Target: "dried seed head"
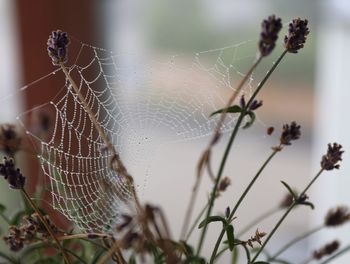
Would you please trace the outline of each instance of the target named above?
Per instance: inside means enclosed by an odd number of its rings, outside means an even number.
[[[22,138],[17,131],[17,130],[15,126],[11,124],[3,124],[1,125],[0,126],[0,151],[2,151],[8,156],[13,157],[15,154],[20,148]]]
[[[268,127],[266,133],[267,131],[267,135],[270,135],[268,136],[272,135],[273,131],[274,133],[274,128],[275,127],[272,126]]]
[[[288,35],[285,36],[284,41],[284,45],[287,51],[291,53],[297,53],[299,49],[303,48],[306,41],[306,37],[309,33],[309,28],[307,27],[308,23],[307,19],[303,20],[299,18],[297,18],[292,20],[292,21],[289,25]]]
[[[17,189],[21,189],[24,187],[25,181],[25,177],[21,174],[20,169],[16,169],[14,163],[13,159],[7,159],[5,156],[4,161],[4,163],[0,163],[0,175],[4,176],[4,179],[8,181],[10,188]]]
[[[314,251],[313,253],[313,257],[315,260],[319,260],[324,257],[324,256],[333,254],[339,248],[340,244],[337,240],[336,240],[332,242],[327,244],[318,250]]]
[[[261,245],[262,243],[261,238],[263,238],[266,234],[265,232],[261,232],[257,229],[254,236],[253,236],[249,239],[248,240],[243,242],[243,243],[248,244],[252,249],[253,247],[253,242],[256,242]]]
[[[340,144],[334,143],[333,144],[328,144],[328,149],[326,154],[322,157],[321,164],[321,168],[325,170],[328,170],[339,169],[340,165],[339,166],[338,162],[342,161],[342,154],[345,152],[342,150],[342,146]]]
[[[301,135],[300,129],[300,125],[297,125],[297,123],[293,121],[290,125],[286,124],[283,126],[283,130],[280,139],[280,144],[283,145],[291,145],[291,141],[299,139]]]
[[[338,206],[338,207],[330,209],[327,214],[325,218],[325,226],[332,227],[343,225],[345,223],[350,220],[350,213],[348,207],[344,206]]]
[[[231,186],[231,181],[228,177],[224,177],[220,182],[218,187],[218,191],[220,192],[224,192],[227,188],[230,184]]]
[[[53,65],[59,66],[62,62],[63,64],[67,62],[68,58],[68,51],[67,46],[69,45],[70,41],[66,32],[62,32],[61,30],[55,30],[57,31],[52,31],[52,32],[48,39],[47,44],[48,55],[51,57]]]
[[[267,19],[263,20],[262,25],[262,30],[260,36],[259,46],[259,50],[262,56],[266,56],[270,54],[273,50],[276,44],[276,42],[278,38],[278,34],[282,27],[281,19],[280,18],[276,18],[275,15],[270,15]]]

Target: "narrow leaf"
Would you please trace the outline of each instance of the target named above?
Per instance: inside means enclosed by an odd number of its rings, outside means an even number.
[[[230,251],[232,251],[234,247],[234,229],[232,225],[228,225],[226,228],[226,232],[229,246]]]
[[[296,201],[298,198],[298,197],[294,192],[292,189],[286,182],[282,181],[280,182],[285,186],[288,191],[293,197]]]
[[[243,127],[243,129],[246,129],[252,126],[256,118],[256,116],[254,112],[250,111],[251,112],[247,112],[247,115],[249,115],[250,119]]]
[[[199,224],[198,228],[201,228],[212,222],[216,222],[220,221],[225,225],[227,224],[227,220],[224,217],[220,216],[211,216],[205,219]]]
[[[229,113],[240,113],[242,110],[240,106],[236,105],[232,106],[229,107],[229,109],[228,107],[226,112]],[[210,117],[212,117],[212,116],[217,114],[222,113],[225,111],[225,108],[218,110],[210,114]]]

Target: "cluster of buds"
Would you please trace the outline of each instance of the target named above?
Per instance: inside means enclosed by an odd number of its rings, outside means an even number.
[[[7,235],[3,237],[4,241],[9,247],[11,251],[18,251],[22,249],[25,245],[29,245],[34,242],[38,239],[45,240],[49,239],[50,235],[48,234],[46,229],[40,220],[37,214],[33,213],[32,215],[23,216],[21,224],[18,227],[13,225],[9,226],[9,231]],[[53,224],[48,215],[43,217],[50,227],[52,231],[56,234],[63,234],[63,232],[61,231]]]
[[[301,134],[300,130],[301,126],[297,124],[297,123],[293,121],[290,125],[288,124],[283,125],[283,128],[282,133],[280,139],[280,144],[283,145],[291,145],[291,141],[296,140],[300,138]]]
[[[244,96],[243,94],[240,100],[240,106],[242,109],[247,108],[246,111],[248,112],[252,112],[254,111],[263,105],[263,103],[260,99],[260,101],[256,100],[254,100],[247,106]]]
[[[276,44],[277,38],[278,40],[278,34],[282,27],[281,19],[280,18],[276,18],[275,15],[270,15],[267,19],[263,20],[262,25],[262,30],[260,35],[259,48],[260,53],[262,56],[266,56],[270,54],[273,50]]]
[[[326,154],[322,157],[321,164],[321,168],[325,170],[328,170],[339,169],[340,165],[339,166],[338,162],[342,161],[342,154],[345,152],[342,150],[342,146],[340,144],[334,143],[333,144],[328,144],[328,149]]]
[[[309,33],[308,22],[308,20],[303,20],[299,18],[297,18],[292,20],[292,21],[289,25],[288,35],[285,36],[284,41],[284,45],[287,51],[291,53],[297,53],[299,49],[303,48],[306,41],[306,37]]]
[[[58,66],[67,62],[68,58],[68,51],[67,46],[69,45],[70,41],[66,32],[62,32],[61,30],[55,30],[57,31],[52,31],[52,32],[47,42],[47,48],[48,54],[52,60],[53,65]]]
[[[0,175],[5,177],[3,178],[8,181],[10,188],[15,189],[21,189],[24,187],[26,178],[22,175],[19,168],[15,168],[14,160],[11,158],[9,159],[5,157],[3,163],[0,163]]]

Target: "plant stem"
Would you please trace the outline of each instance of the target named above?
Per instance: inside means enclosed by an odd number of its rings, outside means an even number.
[[[58,247],[58,248],[61,252],[64,259],[67,264],[69,264],[71,263],[67,255],[66,254],[64,249],[60,243],[58,239],[47,222],[42,215],[39,209],[31,199],[27,192],[26,192],[24,188],[22,188],[21,191],[24,196],[28,202],[32,207],[35,211],[37,213],[38,217],[42,223],[49,234],[56,243]]]
[[[276,154],[280,151],[279,148],[275,148],[268,158],[267,159],[263,164],[254,177],[250,182],[244,191],[235,205],[233,209],[228,218],[230,222],[232,220],[237,210],[246,196],[247,194],[258,178],[267,165]],[[214,263],[219,246],[223,237],[225,233],[225,229],[223,227],[217,240],[213,251],[211,256],[210,263]]]
[[[281,207],[278,207],[274,208],[270,209],[272,210],[267,211],[255,219],[241,230],[237,233],[236,237],[240,237],[252,228],[256,226],[256,225],[272,215],[276,213],[282,209]],[[227,246],[226,246],[220,250],[216,255],[215,259],[216,259],[227,250],[230,248]]]
[[[202,155],[201,159],[199,160],[203,160],[204,156],[210,154],[210,150],[217,141],[220,131],[222,125],[226,117],[228,108],[230,107],[235,100],[250,76],[261,61],[263,57],[260,54],[259,56],[240,82],[227,102],[223,112],[221,113],[220,118],[215,129],[211,140],[210,141],[209,145]],[[200,182],[201,178],[201,168],[198,168],[198,173],[191,195],[189,204],[187,208],[183,225],[181,233],[181,237],[184,238],[187,231],[193,210],[194,206],[197,196]]]
[[[70,75],[66,67],[61,62],[60,66],[62,70],[72,87],[74,91],[77,95],[79,99],[82,104],[84,109],[87,113],[98,133],[101,138],[106,146],[112,154],[111,165],[113,169],[112,162],[116,161],[117,167],[115,170],[119,175],[124,177],[128,185],[128,187],[133,196],[137,209],[141,211],[141,206],[139,202],[138,197],[135,190],[132,176],[128,173],[119,155],[102,127],[95,116],[91,108],[86,101],[72,77]],[[108,185],[106,187],[107,189]]]
[[[324,225],[321,225],[295,238],[285,245],[278,251],[272,256],[267,260],[270,261],[271,261],[275,259],[285,251],[298,242],[311,235],[319,231],[325,227]]]
[[[347,246],[330,257],[329,258],[322,262],[319,263],[321,264],[325,264],[330,262],[336,258],[342,255],[348,251],[350,250],[350,245]]]
[[[293,208],[298,204],[298,201],[296,199],[287,210],[281,218],[277,223],[264,242],[257,253],[255,255],[252,260],[252,264],[254,262],[263,250],[271,238],[288,215]],[[318,178],[322,173],[324,169],[320,169],[320,170],[315,176],[301,193],[298,197],[302,197],[308,190],[312,185]]]
[[[215,196],[217,189],[219,183],[226,163],[227,158],[234,140],[246,113],[246,109],[242,109],[239,117],[233,130],[222,159],[218,173],[216,179],[212,192],[210,199],[208,211],[206,216],[207,218],[211,215],[211,211],[214,204]],[[267,73],[263,79],[258,85],[256,89],[245,107],[248,107],[255,98],[268,79],[277,67],[283,58],[287,53],[286,49],[280,56]],[[203,228],[198,247],[197,252],[197,256],[199,255],[202,247],[207,229],[207,223]]]
[[[227,146],[225,150],[224,156],[223,156],[219,170],[214,186],[211,193],[208,210],[207,211],[206,218],[208,218],[211,214],[212,209],[214,204],[214,201],[216,196],[217,188],[219,184],[229,153],[232,145],[239,129],[241,123],[244,117],[243,110],[238,119]],[[205,224],[202,231],[197,250],[197,256],[199,255],[203,244],[207,229],[207,224]]]
[[[189,231],[185,238],[185,242],[187,242],[191,235],[194,230],[198,224],[201,218],[205,212],[209,205],[208,202],[203,209],[201,211],[195,220],[192,226],[191,226]]]

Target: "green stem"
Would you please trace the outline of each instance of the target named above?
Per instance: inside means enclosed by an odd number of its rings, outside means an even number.
[[[214,204],[215,196],[217,189],[219,183],[226,163],[227,158],[234,140],[246,113],[246,109],[242,109],[242,110],[230,138],[221,162],[217,177],[211,194],[209,206],[206,217],[207,219],[211,214],[212,208]],[[284,51],[270,69],[263,79],[258,85],[256,89],[250,99],[246,105],[247,108],[255,98],[260,90],[277,67],[285,55],[286,55],[287,51]],[[197,256],[199,255],[202,247],[207,229],[207,223],[203,228],[199,242],[197,252]]]
[[[311,235],[319,231],[325,227],[324,225],[321,225],[295,238],[288,243],[283,246],[280,250],[268,259],[268,261],[270,261],[274,260],[280,255],[292,246],[298,242]]]
[[[210,197],[209,206],[207,211],[206,218],[208,218],[211,214],[212,209],[214,204],[215,196],[216,198],[217,188],[219,183],[229,154],[232,145],[239,129],[241,123],[242,123],[244,116],[243,111],[242,111],[238,119],[227,146],[225,150],[224,155],[222,159],[217,177]],[[207,229],[207,223],[203,228],[199,242],[199,244],[197,250],[197,256],[199,255],[203,244]]]
[[[212,192],[210,197],[209,206],[207,212],[206,219],[210,216],[213,208],[218,186],[226,163],[227,158],[234,140],[246,113],[246,109],[242,109],[239,117],[236,123],[228,144],[222,159]],[[241,90],[251,74],[260,63],[263,57],[260,54],[258,58],[254,63],[240,82],[237,88],[229,100],[228,104],[225,109],[221,116],[217,127],[214,133],[216,135],[219,131],[226,114],[227,114],[227,110],[233,102]],[[183,231],[187,231],[187,227],[195,201],[197,194],[197,183],[200,184],[198,179],[195,188],[195,190],[192,195],[184,223]],[[199,255],[202,247],[207,230],[207,225],[206,223],[202,230],[197,250],[197,256]],[[212,145],[215,140],[210,143]],[[216,138],[216,136],[213,137]]]
[[[350,250],[350,245],[348,245],[348,246],[339,251],[324,261],[319,264],[325,264],[330,262],[336,258],[344,254],[345,253]]]
[[[293,208],[298,204],[298,201],[296,199],[287,210],[275,226],[266,239],[262,245],[257,253],[256,253],[251,262],[253,263],[261,253],[271,238],[288,215]],[[318,178],[320,176],[324,169],[321,169],[301,193],[298,197],[302,197],[308,190],[312,185]]]
[[[254,177],[250,182],[240,197],[238,201],[235,205],[232,211],[228,217],[229,221],[232,220],[237,210],[248,193],[260,175],[267,165],[271,160],[280,150],[280,148],[275,148],[268,158],[267,159],[263,164]],[[221,242],[223,236],[225,232],[225,229],[223,228],[217,240],[213,251],[211,256],[210,263],[214,263],[214,261],[216,257],[217,251]]]
[[[236,237],[238,237],[238,238],[262,221],[282,209],[281,207],[275,207],[277,208],[272,208],[272,209],[264,213],[260,216],[255,219],[245,227],[239,232],[238,233]],[[225,252],[225,251],[229,249],[229,248],[230,247],[226,246],[220,250],[216,255],[215,259],[219,259],[217,258]]]
[[[185,242],[187,242],[191,235],[194,230],[198,224],[201,218],[205,212],[209,205],[209,203],[207,203],[203,209],[201,211],[195,220],[190,229],[188,234],[187,235],[185,239]]]

